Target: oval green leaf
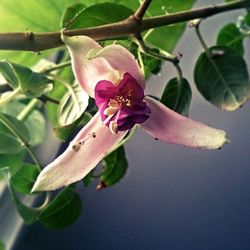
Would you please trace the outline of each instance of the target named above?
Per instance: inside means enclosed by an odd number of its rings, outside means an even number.
[[[17,171],[16,173],[12,175],[10,180],[15,190],[21,193],[28,194],[30,194],[30,192],[33,186],[40,171],[38,167],[35,165],[27,163],[24,163]]]
[[[82,10],[77,14],[73,12],[71,21],[67,24],[67,29],[71,29],[84,28],[93,27],[123,20],[133,14],[133,11],[125,6],[113,3],[99,3],[101,4],[96,4]],[[66,11],[65,15],[68,15],[68,12]],[[70,19],[69,15],[66,19]],[[65,18],[64,16],[63,19]]]
[[[243,42],[244,36],[239,30],[234,23],[230,23],[226,25],[220,30],[220,31],[217,37],[217,41],[216,44],[218,45],[230,47],[232,49],[237,53],[238,53],[242,56],[244,55],[244,51]]]
[[[107,187],[115,184],[121,180],[125,175],[128,167],[128,163],[126,158],[125,151],[123,145],[116,150],[107,156],[103,159],[103,165],[104,163],[105,170],[102,175],[100,180],[101,180],[97,188],[98,189]]]
[[[53,89],[53,85],[52,81],[45,76],[41,74],[34,72],[28,68],[21,65],[16,64],[6,60],[2,60],[1,62],[0,60],[0,71],[6,80],[14,89],[19,88],[20,88],[23,93],[24,94],[28,96],[34,97],[41,96],[41,95],[49,92]]]
[[[171,109],[177,112],[186,116],[188,116],[192,95],[192,91],[190,86],[188,82],[185,78],[181,79],[181,80],[177,78],[172,78],[167,84],[164,90],[160,100],[162,103]]]
[[[67,187],[57,195],[51,203],[44,209],[42,211],[39,217],[39,221],[46,227],[50,228],[51,229],[63,229],[69,226],[75,222],[79,217],[81,213],[82,207],[82,205],[80,197],[76,194],[72,185],[68,187]]]
[[[209,49],[209,56],[204,52],[202,52],[197,62],[195,67],[194,74],[195,83],[198,89],[205,99],[209,101],[209,102],[223,110],[232,111],[242,106],[248,99],[250,95],[250,83],[246,64],[244,60],[240,55],[229,48],[220,46],[214,46]]]

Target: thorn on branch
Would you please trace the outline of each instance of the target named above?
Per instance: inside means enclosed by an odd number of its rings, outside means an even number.
[[[149,6],[152,1],[153,0],[144,0],[140,6],[134,14],[134,18],[138,21],[142,20]]]

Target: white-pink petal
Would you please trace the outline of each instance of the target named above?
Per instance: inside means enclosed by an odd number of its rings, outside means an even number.
[[[86,36],[78,36],[70,37],[62,35],[62,40],[68,48],[70,55],[72,64],[72,68],[76,79],[85,91],[92,97],[94,97],[94,93],[95,85],[101,80],[107,80],[112,81],[116,80],[118,73],[110,65],[107,60],[101,57],[99,58],[91,58],[91,55],[96,53],[103,48],[92,39]]]
[[[171,110],[158,101],[149,97],[144,98],[148,104],[151,110],[151,114],[149,119],[145,123],[141,124],[142,128],[148,133],[157,139],[165,141],[169,143],[179,144],[184,146],[200,148],[215,149],[222,147],[227,141],[225,132],[221,130],[216,129],[203,124],[199,122],[194,121]]]
[[[108,128],[102,123],[98,112],[91,120],[77,135],[73,141],[64,152],[46,167],[42,171],[38,177],[31,192],[37,191],[54,190],[68,185],[84,178],[103,158],[106,154],[110,152],[113,148],[126,134],[126,132],[120,132],[116,135],[112,134]],[[79,141],[84,141],[84,144],[80,145],[76,143]],[[76,145],[77,148],[73,149],[73,145]]]
[[[101,50],[96,53],[95,57],[101,58],[101,57],[106,59],[109,63],[111,67],[119,72],[120,72],[121,76],[123,76],[123,74],[127,72],[131,74],[136,80],[138,84],[140,84],[144,89],[145,87],[145,81],[143,76],[139,65],[137,61],[134,57],[128,50],[123,47],[122,46],[113,44],[105,47]]]

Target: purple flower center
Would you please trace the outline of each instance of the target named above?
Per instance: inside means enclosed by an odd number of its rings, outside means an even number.
[[[95,98],[96,104],[101,115],[101,118],[105,125],[109,127],[112,133],[118,133],[118,131],[123,131],[131,129],[135,124],[140,124],[147,120],[151,111],[147,105],[143,100],[145,96],[143,88],[136,81],[129,73],[125,73],[122,80],[116,85],[109,81],[103,80],[98,82],[95,88]]]

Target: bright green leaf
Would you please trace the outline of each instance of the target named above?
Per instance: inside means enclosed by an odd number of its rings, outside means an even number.
[[[85,9],[81,11],[76,15],[73,12],[72,19],[69,24],[68,23],[67,29],[73,29],[82,28],[93,27],[119,21],[125,19],[132,14],[133,14],[133,11],[128,8],[124,6],[112,3],[103,3],[99,4],[96,4]],[[65,14],[68,14],[67,10]],[[69,18],[68,15],[67,18]]]
[[[6,80],[14,89],[19,88],[20,88],[23,93],[28,96],[36,97],[49,92],[52,90],[53,86],[52,81],[45,76],[41,74],[34,72],[28,68],[5,60],[1,60],[3,61],[0,61],[0,71],[3,75]]]
[[[190,104],[191,103],[192,93],[190,86],[187,80],[185,79],[180,80],[177,78],[172,78],[167,84],[164,90],[161,98],[160,101],[165,105],[171,109],[181,114],[188,116]]]
[[[216,44],[218,45],[230,47],[232,49],[237,53],[238,53],[242,56],[244,55],[244,51],[243,42],[244,36],[239,30],[234,23],[230,23],[226,25],[220,30],[220,31],[217,37],[217,41]]]
[[[243,58],[232,50],[226,47],[219,46],[215,46],[209,49],[211,56],[207,56],[206,52],[202,52],[196,64],[194,74],[195,82],[198,89],[205,99],[221,109],[228,111],[232,111],[242,106],[248,99],[250,95],[250,85],[248,73],[246,64]]]
[[[81,213],[82,207],[82,205],[80,197],[75,193],[74,189],[71,185],[62,190],[46,208],[42,210],[42,211],[39,217],[39,221],[46,227],[50,228],[51,229],[63,229],[69,226],[75,222],[79,217]]]
[[[21,193],[28,194],[30,194],[31,190],[40,171],[38,167],[35,165],[27,163],[24,163],[18,170],[14,175],[12,175],[10,180],[15,190]]]
[[[186,26],[182,23],[177,24],[156,28],[152,30],[145,32],[145,36],[147,42],[151,43],[154,47],[170,52],[172,52],[183,33]],[[152,2],[147,13],[149,16],[162,15],[179,11],[190,9],[197,0],[184,0],[186,1],[174,0],[169,1],[163,0],[152,1]]]
[[[81,11],[86,7],[83,3],[75,3],[67,8],[65,12],[61,21],[61,28],[67,28],[74,20],[80,12]]]
[[[104,173],[101,177],[100,187],[107,187],[115,184],[121,180],[125,175],[127,170],[128,165],[126,157],[124,148],[122,146],[104,158],[103,161],[105,169]]]

